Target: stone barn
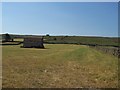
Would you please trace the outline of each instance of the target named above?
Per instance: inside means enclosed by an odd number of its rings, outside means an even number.
[[[26,37],[28,38],[24,38],[23,45],[24,48],[44,48],[43,42],[43,38],[41,37],[42,38],[38,37]]]

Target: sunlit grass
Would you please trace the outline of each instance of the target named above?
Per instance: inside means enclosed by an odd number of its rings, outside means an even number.
[[[82,87],[87,88],[91,87],[100,88],[113,88],[117,87],[118,82],[117,71],[118,68],[117,57],[112,56],[105,54],[102,53],[86,46],[62,44],[45,44],[46,49],[26,48],[20,48],[20,46],[3,46],[3,87],[25,87],[29,88],[33,87],[35,88],[48,87]]]
[[[15,38],[14,41],[23,41],[23,39],[21,38],[17,38],[19,39]]]

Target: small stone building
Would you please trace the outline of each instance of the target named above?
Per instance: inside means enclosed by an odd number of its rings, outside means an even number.
[[[28,38],[24,38],[23,45],[24,48],[44,48],[43,42],[43,38],[41,37],[42,38],[38,37],[26,37]]]

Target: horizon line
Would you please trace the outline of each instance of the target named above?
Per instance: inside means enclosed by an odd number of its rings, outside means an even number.
[[[51,36],[81,36],[85,37],[83,36],[90,37],[117,37],[115,38],[120,37],[119,35],[117,36],[106,36],[94,35],[73,35],[63,34],[59,34],[55,35],[47,33],[45,34],[23,34],[13,33],[9,33],[7,34],[16,35],[27,35],[40,36],[46,36],[48,34]],[[7,33],[0,33],[0,35],[5,34]]]

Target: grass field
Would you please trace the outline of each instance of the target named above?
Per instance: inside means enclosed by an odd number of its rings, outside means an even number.
[[[118,67],[118,61],[117,57],[112,56],[98,51],[87,46],[78,45],[66,44],[45,44],[45,49],[25,48],[20,48],[20,45],[13,46],[7,45],[9,46],[2,46],[3,50],[3,65],[3,87],[7,87],[11,88],[15,87],[24,88],[35,88],[52,87],[50,88],[59,87],[79,87],[88,88],[92,87],[97,88],[114,88],[118,87],[118,73],[117,75]]]
[[[109,37],[97,37],[83,36],[47,36],[43,37],[46,39],[46,42],[51,43],[64,43],[62,44],[67,43],[72,43],[81,44],[79,43],[86,44],[91,44],[106,45],[112,45],[119,46],[118,42],[118,38],[116,37],[117,38]]]

